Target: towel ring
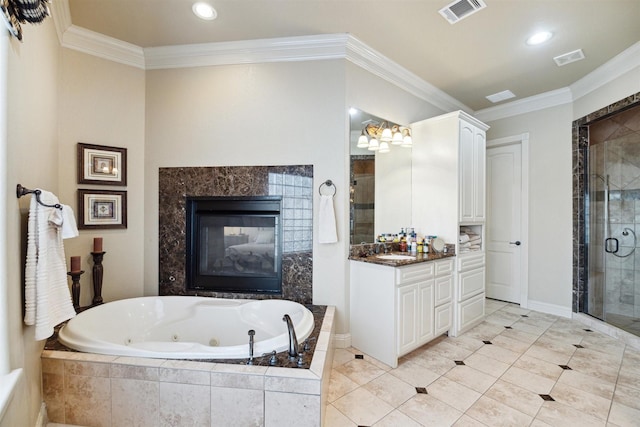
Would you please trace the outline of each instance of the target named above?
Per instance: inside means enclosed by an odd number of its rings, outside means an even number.
[[[337,190],[336,187],[332,181],[333,180],[326,180],[326,181],[322,183],[319,187],[319,193],[321,196],[323,195],[322,190],[323,186],[332,187],[333,187],[333,194],[331,194],[332,197],[335,196]]]

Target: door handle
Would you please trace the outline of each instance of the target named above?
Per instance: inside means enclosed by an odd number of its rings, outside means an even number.
[[[509,244],[513,244],[517,246],[520,246],[521,245],[521,241],[518,240],[514,242],[509,242]]]
[[[605,252],[610,253],[617,253],[619,248],[619,242],[617,238],[609,238],[605,239]],[[615,244],[613,248],[614,249],[611,249],[610,244],[612,242]]]

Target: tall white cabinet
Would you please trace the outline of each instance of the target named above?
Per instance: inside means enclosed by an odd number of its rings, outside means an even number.
[[[412,150],[412,219],[414,227],[423,234],[440,236],[448,243],[456,243],[457,262],[454,275],[453,325],[448,334],[455,336],[479,323],[484,316],[485,280],[485,238],[486,134],[488,126],[462,111],[458,111],[411,124],[412,134],[414,142]],[[461,227],[466,227],[481,237],[480,248],[462,253],[458,238]]]

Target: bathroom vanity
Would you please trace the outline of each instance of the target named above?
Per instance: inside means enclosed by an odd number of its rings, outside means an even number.
[[[445,254],[419,255],[416,260],[384,260],[376,255],[360,259],[352,258],[350,262],[350,298],[352,346],[395,368],[399,357],[410,352],[451,329],[453,318],[453,274],[455,257]]]

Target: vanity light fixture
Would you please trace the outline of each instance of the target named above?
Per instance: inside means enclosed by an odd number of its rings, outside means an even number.
[[[530,46],[538,45],[543,43],[549,40],[553,37],[553,33],[546,31],[541,31],[536,33],[531,36],[526,40],[526,44]]]
[[[358,148],[368,148],[369,144],[369,142],[364,129],[363,129],[361,134],[359,137],[357,145]]]
[[[193,4],[192,9],[193,13],[198,17],[204,20],[213,20],[217,18],[217,11],[210,4],[203,2],[197,2]]]
[[[367,123],[358,139],[357,148],[366,148],[371,151],[378,151],[381,153],[386,153],[390,152],[391,145],[394,145],[407,148],[412,146],[412,141],[411,132],[409,128],[385,122],[379,124],[375,123]]]

